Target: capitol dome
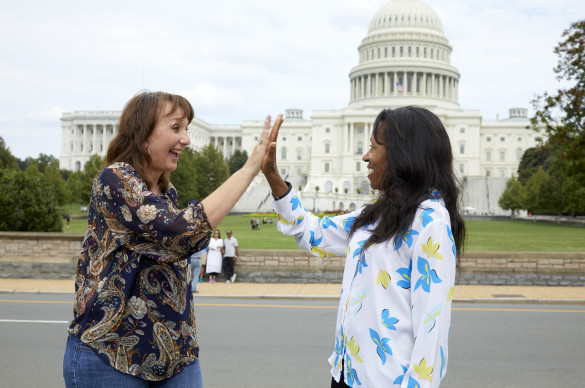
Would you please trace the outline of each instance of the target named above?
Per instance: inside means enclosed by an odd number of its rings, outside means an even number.
[[[385,5],[375,14],[370,23],[369,33],[388,28],[421,28],[435,30],[443,35],[443,30],[441,21],[436,13],[431,7],[420,1],[402,0],[393,0]]]
[[[416,105],[428,107],[458,108],[458,86],[460,75],[457,69],[450,64],[450,59],[452,48],[444,34],[441,20],[431,7],[419,0],[392,0],[377,11],[370,23],[367,35],[358,48],[359,56],[359,64],[350,70],[350,107],[381,107],[411,105]]]

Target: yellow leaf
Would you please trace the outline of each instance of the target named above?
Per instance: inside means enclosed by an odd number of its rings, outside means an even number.
[[[429,381],[430,383],[431,379],[431,375],[433,370],[433,366],[431,366],[427,367],[425,358],[423,358],[419,364],[413,366],[413,369],[420,379],[424,379]]]
[[[350,341],[346,341],[347,346],[350,350],[351,355],[354,356],[355,360],[356,360],[361,363],[363,363],[363,359],[358,355],[359,349],[360,351],[360,346],[355,344],[354,341],[354,337],[352,337]]]
[[[391,282],[391,278],[389,274],[385,271],[380,269],[376,279],[376,283],[379,284],[380,284],[386,289],[388,288],[388,284]]]
[[[447,295],[447,301],[448,301],[452,300],[454,292],[454,287],[450,287]]]
[[[443,258],[442,254],[438,252],[439,246],[440,248],[440,243],[437,243],[433,244],[433,241],[432,236],[428,238],[427,244],[422,244],[422,248],[425,253],[426,253],[427,257],[427,258],[434,257],[438,259],[438,260],[442,260]]]

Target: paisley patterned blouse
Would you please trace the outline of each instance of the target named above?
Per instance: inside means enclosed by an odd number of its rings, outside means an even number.
[[[199,351],[191,289],[192,273],[189,269],[189,255],[207,247],[211,233],[211,227],[201,204],[193,200],[186,209],[178,209],[176,190],[172,185],[158,196],[151,192],[132,166],[124,163],[115,163],[99,173],[94,182],[90,202],[88,227],[77,268],[75,288],[74,318],[68,330],[93,349],[100,358],[119,371],[147,380],[156,381],[171,377],[198,358]]]
[[[334,351],[329,359],[332,376],[338,381],[343,370],[346,384],[352,387],[438,387],[446,372],[452,297],[454,288],[456,251],[450,227],[450,217],[438,192],[433,192],[428,199],[421,203],[409,230],[387,242],[373,245],[363,250],[364,244],[371,234],[369,226],[357,231],[348,239],[352,223],[362,210],[334,217],[318,218],[303,208],[293,189],[287,196],[274,202],[274,208],[281,215],[277,226],[284,234],[294,235],[298,246],[318,256],[346,256],[337,320]]]

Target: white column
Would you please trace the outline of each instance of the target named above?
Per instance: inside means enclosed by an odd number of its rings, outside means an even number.
[[[352,155],[353,155],[354,151],[354,124],[353,121],[350,125],[350,131],[349,146],[349,150]]]

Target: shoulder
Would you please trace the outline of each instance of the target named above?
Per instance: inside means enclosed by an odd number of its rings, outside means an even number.
[[[122,162],[116,162],[101,170],[97,177],[100,181],[105,182],[109,181],[130,180],[142,180],[134,168],[130,165],[126,163]]]

